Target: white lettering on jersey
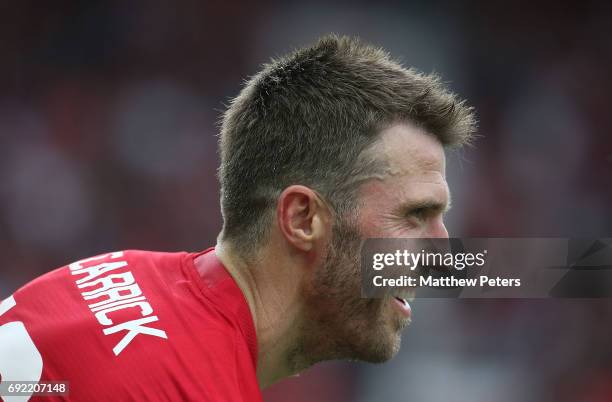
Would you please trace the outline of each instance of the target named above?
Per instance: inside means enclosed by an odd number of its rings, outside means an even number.
[[[141,311],[141,315],[144,317],[152,313],[153,311],[149,303],[147,302],[140,302],[136,302],[110,307],[98,312],[95,314],[96,318],[100,324],[106,326],[113,325],[113,321],[109,318],[108,319],[107,313],[118,310],[130,307],[140,307]]]
[[[159,337],[167,339],[165,331],[140,325],[143,324],[158,321],[157,315],[148,317],[135,320],[116,325],[110,328],[104,329],[105,335],[112,334],[124,330],[129,331],[123,338],[113,349],[114,355],[119,355],[124,348],[140,333]]]
[[[143,325],[159,321],[158,317],[153,314],[153,309],[146,299],[131,272],[126,270],[128,263],[123,260],[98,262],[107,259],[118,259],[124,256],[122,251],[80,260],[69,265],[72,275],[87,275],[76,280],[77,287],[84,290],[80,293],[84,300],[91,300],[95,302],[87,304],[97,320],[103,327],[103,335],[109,335],[124,331],[128,331],[113,349],[114,354],[118,356],[138,334],[147,335],[167,339],[167,333],[163,330]],[[124,309],[133,309],[141,318],[119,323],[115,323],[107,314]]]

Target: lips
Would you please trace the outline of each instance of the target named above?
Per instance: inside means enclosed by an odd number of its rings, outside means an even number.
[[[395,297],[396,300],[400,301],[403,305],[407,305],[408,303],[408,301],[406,299],[398,297]]]
[[[394,297],[392,302],[396,307],[399,310],[400,314],[409,319],[411,315],[411,309],[410,305],[406,299],[398,297]]]
[[[416,294],[416,289],[414,288],[405,288],[398,291],[394,292],[396,298],[406,303],[414,301]]]

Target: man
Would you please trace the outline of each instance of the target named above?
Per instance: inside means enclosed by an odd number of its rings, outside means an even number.
[[[445,89],[436,77],[405,69],[380,50],[353,39],[330,36],[268,64],[246,84],[224,115],[220,139],[221,210],[225,221],[216,247],[197,254],[127,251],[110,253],[76,262],[33,281],[0,304],[0,371],[3,381],[70,381],[69,398],[77,400],[114,399],[241,401],[261,401],[260,389],[326,359],[356,359],[372,362],[385,362],[399,350],[401,330],[409,323],[411,311],[406,299],[360,299],[359,250],[362,240],[369,237],[448,237],[442,218],[449,205],[449,192],[445,177],[444,146],[460,146],[471,140],[475,127],[472,110]]]

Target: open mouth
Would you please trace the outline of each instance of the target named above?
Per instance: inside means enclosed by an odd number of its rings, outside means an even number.
[[[395,297],[396,301],[397,300],[405,306],[408,305],[408,301],[406,299],[398,297]]]
[[[401,302],[405,305],[407,305],[415,299],[416,295],[416,289],[414,288],[405,288],[395,293],[396,294],[395,299],[396,299]]]
[[[411,309],[410,304],[409,304],[407,299],[398,297],[394,297],[393,299],[393,303],[398,309],[401,315],[402,315],[406,318],[410,318],[411,314]]]

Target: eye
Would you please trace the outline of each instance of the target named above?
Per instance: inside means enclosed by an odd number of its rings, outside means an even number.
[[[416,207],[418,208],[414,208],[409,211],[409,216],[412,217],[416,218],[419,220],[423,220],[427,217],[428,209],[424,207]]]

